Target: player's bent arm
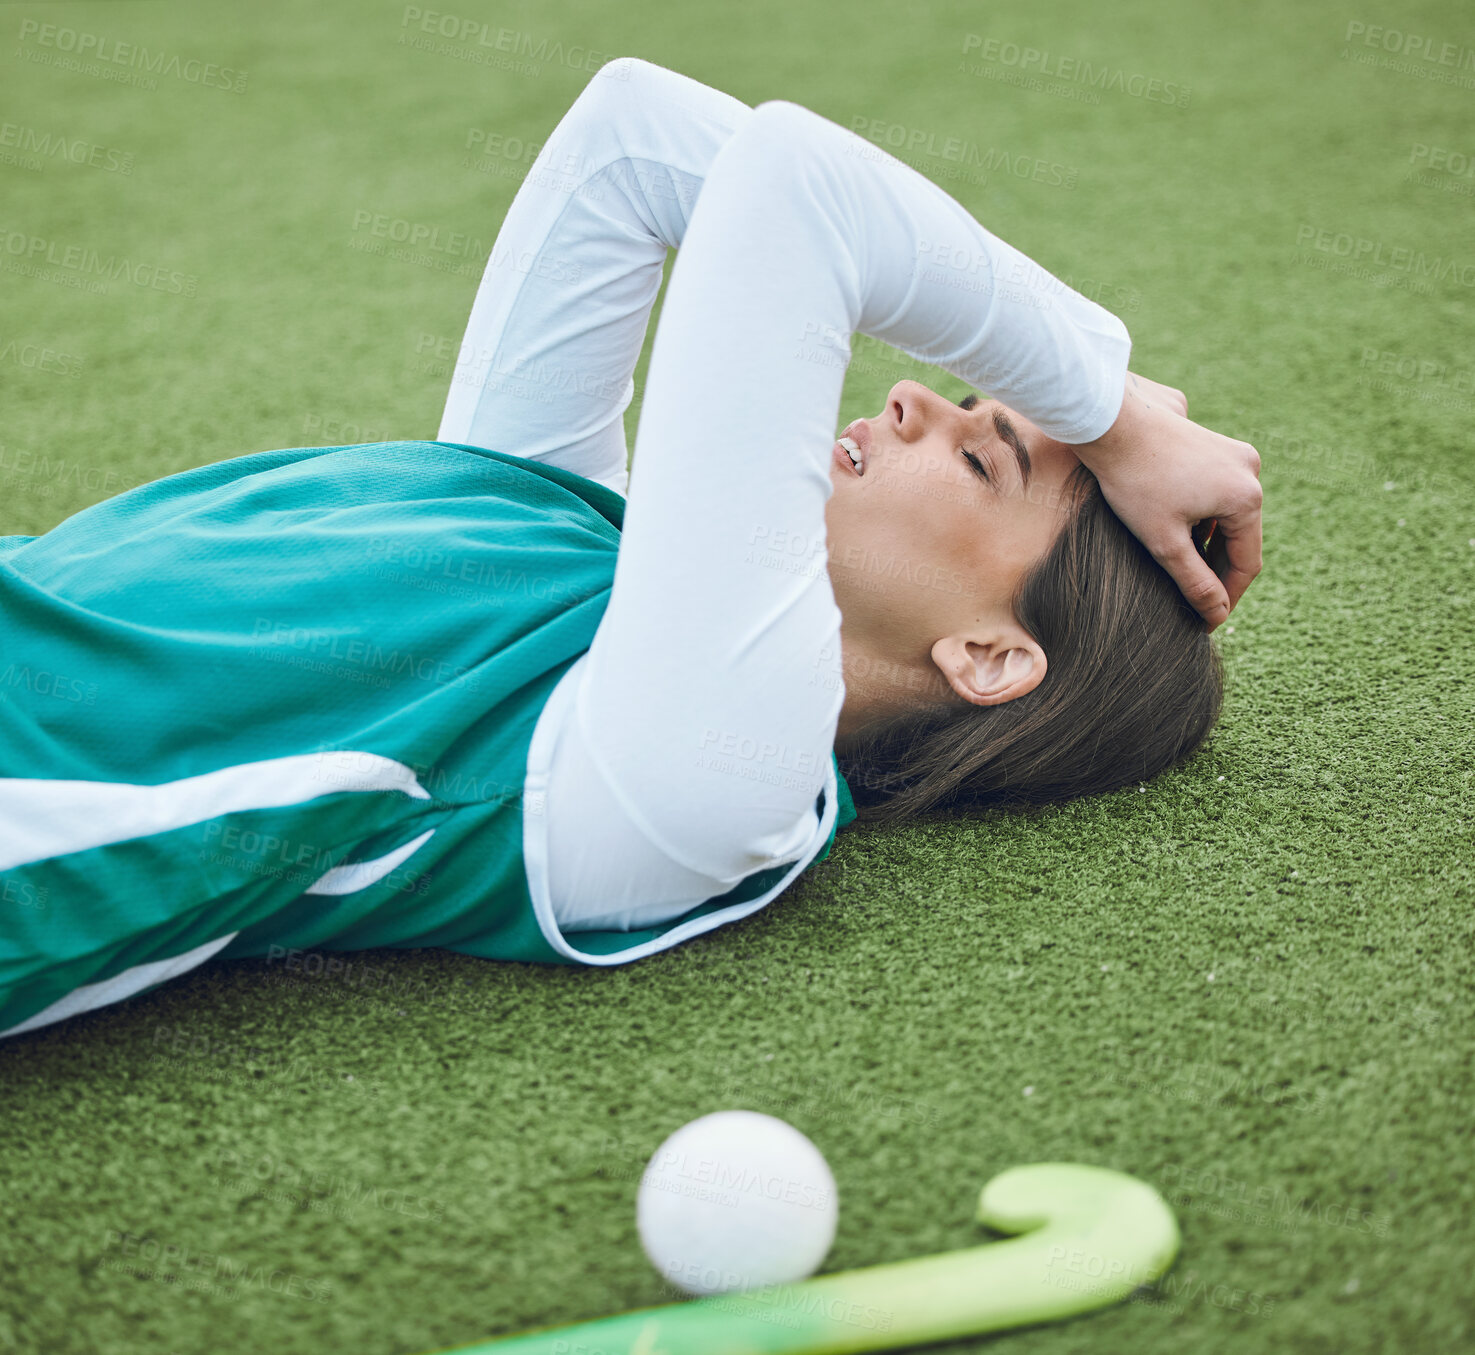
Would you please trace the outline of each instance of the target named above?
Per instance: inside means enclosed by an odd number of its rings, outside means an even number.
[[[594,75],[541,148],[502,223],[475,299],[439,426],[438,439],[483,446],[560,465],[624,493],[627,486],[624,412],[634,396],[633,378],[669,249],[680,245],[707,170],[720,148],[753,111],[739,100],[668,69],[632,57],[609,62]]]
[[[1118,412],[1131,342],[1121,321],[1059,282],[981,226],[942,189],[850,132],[793,103],[763,103],[714,161],[674,265],[651,359],[622,544],[611,599],[580,676],[570,729],[642,833],[687,868],[729,881],[796,854],[812,827],[842,701],[838,613],[825,564],[825,505],[832,490],[829,467],[851,334],[872,334],[997,395],[1060,440],[1085,441],[1107,432]]]

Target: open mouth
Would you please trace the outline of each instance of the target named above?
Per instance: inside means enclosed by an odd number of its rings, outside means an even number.
[[[856,420],[845,429],[837,440],[835,446],[835,459],[845,464],[858,476],[864,476],[867,456],[870,446],[870,431],[863,420]]]

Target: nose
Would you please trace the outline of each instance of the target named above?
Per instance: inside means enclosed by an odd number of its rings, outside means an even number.
[[[904,442],[913,442],[925,436],[950,409],[957,413],[957,409],[921,383],[910,379],[904,379],[897,382],[888,393],[886,410],[882,417],[888,427]]]

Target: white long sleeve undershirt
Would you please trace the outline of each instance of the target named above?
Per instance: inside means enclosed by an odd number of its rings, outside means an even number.
[[[611,599],[594,640],[543,712],[555,741],[547,775],[547,876],[554,912],[564,930],[645,927],[677,916],[759,870],[817,851],[815,800],[825,785],[841,705],[840,616],[826,569],[788,572],[763,561],[766,540],[824,541],[832,449],[852,334],[867,333],[996,397],[1062,442],[1085,443],[1107,431],[1119,411],[1131,345],[1124,324],[987,231],[944,190],[862,138],[790,101],[748,106],[683,75],[627,57],[601,69],[553,132],[506,215],[474,305],[438,436],[557,464],[626,492],[623,415],[668,248],[678,248],[653,346]]]

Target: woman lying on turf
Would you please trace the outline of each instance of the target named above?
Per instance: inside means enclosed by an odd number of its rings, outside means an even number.
[[[93,506],[40,537],[0,539],[0,606],[8,658],[68,680],[10,687],[0,708],[0,1032],[27,1030],[150,988],[213,957],[268,955],[275,948],[443,947],[492,958],[594,964],[629,962],[753,912],[827,854],[837,828],[855,816],[845,777],[879,820],[948,807],[1064,799],[1148,778],[1198,747],[1220,708],[1220,675],[1208,634],[1259,570],[1259,490],[1254,449],[1188,422],[1181,394],[1128,374],[1124,326],[989,233],[940,188],[854,135],[792,102],[747,105],[669,70],[626,58],[602,69],[563,118],[510,207],[479,290],[437,441],[257,453],[175,475]],[[999,397],[951,404],[915,382],[898,382],[877,414],[834,435],[850,341],[869,334]],[[622,414],[668,248],[680,246],[652,353],[628,505]],[[1226,547],[1223,582],[1195,547],[1194,526],[1216,518]]]

